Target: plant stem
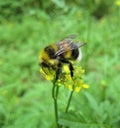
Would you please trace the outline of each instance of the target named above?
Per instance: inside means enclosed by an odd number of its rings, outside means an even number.
[[[67,113],[71,102],[72,96],[74,91],[73,89],[70,93],[67,104],[65,111]]]
[[[55,116],[57,127],[58,128],[60,128],[60,125],[58,123],[58,111],[57,98],[59,90],[59,86],[55,84],[57,83],[53,82],[52,95],[53,101],[54,99],[54,104]]]
[[[70,93],[67,104],[65,111],[66,114],[68,112],[71,101],[73,94],[74,90],[74,86],[73,84],[73,89]],[[67,125],[65,128],[69,128]]]

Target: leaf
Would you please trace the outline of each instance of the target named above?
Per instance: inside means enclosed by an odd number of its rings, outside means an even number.
[[[98,105],[97,101],[95,99],[91,94],[86,92],[85,95],[89,103],[91,108],[96,111],[98,111],[99,106]]]
[[[81,122],[85,123],[86,122],[86,118],[82,115],[84,114],[74,111],[71,111],[67,113],[62,113],[60,117],[62,119],[64,119],[77,122],[80,122],[83,123]]]
[[[66,113],[62,114],[61,119],[60,117],[59,124],[60,124],[64,126],[66,126],[72,128],[106,128],[107,126],[108,125],[94,123],[90,123],[86,121],[85,120],[83,117],[81,117],[79,113],[75,113],[71,112],[70,113]]]

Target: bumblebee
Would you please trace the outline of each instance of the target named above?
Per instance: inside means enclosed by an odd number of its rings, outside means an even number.
[[[48,71],[54,70],[56,74],[56,78],[55,79],[57,80],[61,71],[63,64],[68,64],[69,66],[70,74],[72,78],[74,74],[73,73],[74,68],[73,67],[71,61],[73,61],[77,60],[77,57],[78,59],[80,55],[81,57],[81,52],[79,51],[79,47],[81,47],[87,43],[78,42],[74,42],[73,40],[76,36],[77,35],[72,35],[58,42],[47,46],[41,51],[40,56],[39,64],[44,72],[47,74],[47,72]],[[45,70],[47,69],[47,71]]]

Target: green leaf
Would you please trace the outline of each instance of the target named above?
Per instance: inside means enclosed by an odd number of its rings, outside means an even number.
[[[96,100],[90,93],[86,92],[85,95],[89,103],[91,108],[96,111],[97,111],[99,106],[98,105],[97,101]]]
[[[60,117],[61,119],[65,119],[71,121],[79,122],[84,123],[86,122],[86,119],[82,113],[83,112],[79,113],[81,112],[71,111],[67,113],[62,113]]]
[[[60,117],[59,124],[60,124],[64,126],[66,126],[72,128],[107,128],[107,125],[104,124],[90,123],[86,121],[85,120],[79,113],[77,113],[73,112],[75,113],[71,112],[70,113],[66,113],[62,114],[61,119]]]

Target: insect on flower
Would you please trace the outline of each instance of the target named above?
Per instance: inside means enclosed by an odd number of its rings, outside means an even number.
[[[76,60],[82,56],[80,51],[79,48],[80,47],[84,46],[86,43],[80,42],[76,42],[72,40],[77,37],[75,36],[77,35],[70,35],[70,36],[58,42],[47,46],[41,51],[40,56],[39,63],[41,67],[41,68],[45,74],[48,74],[52,72],[53,71],[55,71],[55,75],[56,75],[55,79],[56,81],[59,77],[60,72],[61,73],[62,68],[64,64],[68,64],[69,66],[70,74],[72,78],[74,76],[73,71],[74,69],[72,64],[71,61],[75,61]]]

